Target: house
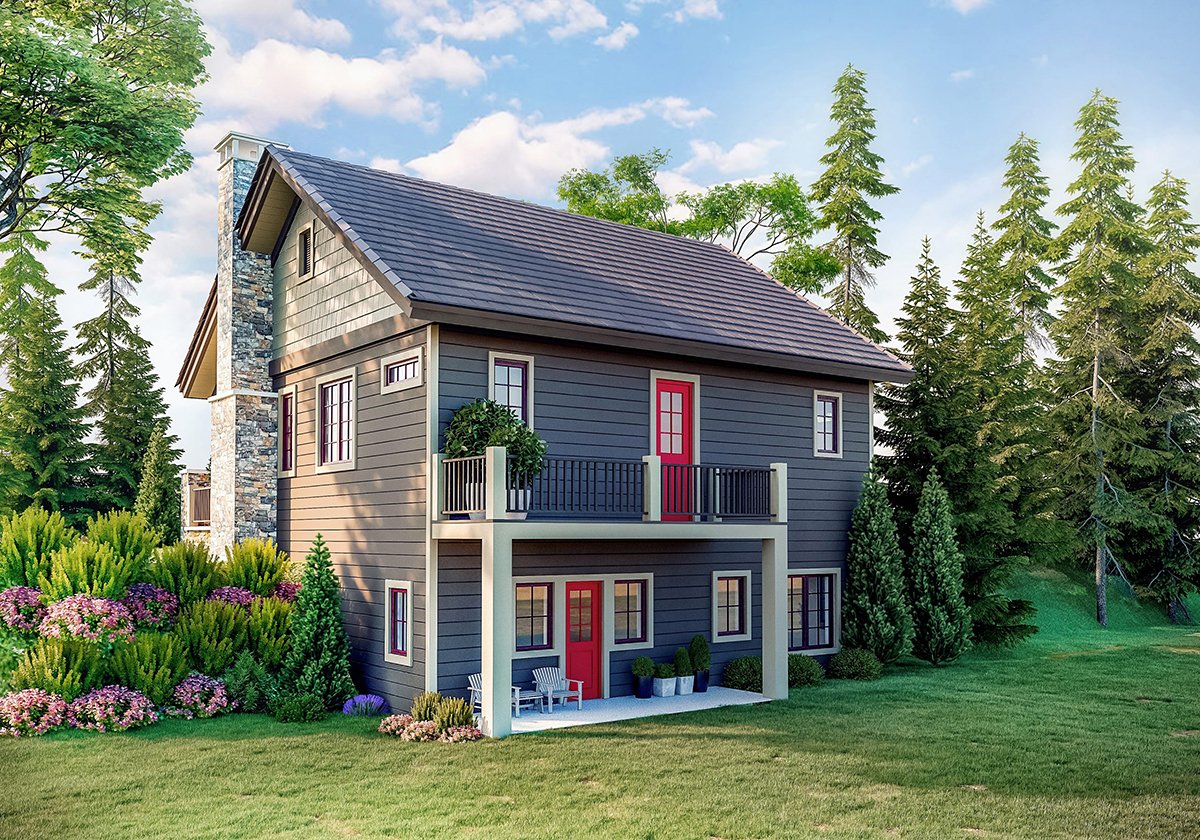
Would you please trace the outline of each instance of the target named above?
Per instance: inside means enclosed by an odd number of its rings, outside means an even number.
[[[848,520],[872,449],[872,383],[908,379],[908,367],[724,248],[301,153],[245,135],[231,133],[219,144],[218,271],[177,381],[184,395],[211,403],[212,471],[184,475],[209,524],[190,519],[217,551],[239,538],[264,534],[299,556],[320,532],[331,547],[344,590],[344,608],[359,684],[400,706],[425,689],[464,694],[469,674],[483,673],[485,729],[496,736],[510,732],[509,686],[529,682],[532,668],[555,664],[584,679],[588,698],[632,694],[631,660],[646,653],[663,662],[698,632],[711,640],[714,679],[732,657],[763,655],[765,695],[786,697],[788,650],[826,656],[838,648],[840,586]],[[449,462],[439,454],[444,429],[456,408],[484,396],[506,405],[548,442],[548,458],[529,495],[510,492],[503,450]]]

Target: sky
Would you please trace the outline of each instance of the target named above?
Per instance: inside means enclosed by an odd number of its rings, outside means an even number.
[[[1002,200],[1003,154],[1021,131],[1039,140],[1056,207],[1078,170],[1069,158],[1078,109],[1097,88],[1120,100],[1123,132],[1139,163],[1134,182],[1142,198],[1165,169],[1200,185],[1200,61],[1192,42],[1200,27],[1200,5],[1189,0],[876,0],[341,0],[194,0],[214,50],[207,63],[209,78],[197,93],[204,112],[187,136],[193,169],[152,188],[149,196],[163,202],[136,301],[188,466],[203,466],[208,458],[208,404],[182,398],[172,386],[216,268],[216,159],[211,147],[230,129],[252,133],[308,152],[555,206],[557,178],[571,167],[600,168],[615,155],[660,147],[672,153],[660,182],[670,193],[785,171],[811,185],[829,133],[830,88],[848,62],[865,71],[887,178],[901,191],[875,203],[883,215],[879,243],[889,257],[867,299],[891,328],[925,235],[947,280],[953,280],[979,209],[993,218]],[[55,241],[47,263],[61,288],[64,320],[71,326],[95,313],[99,301],[75,288],[87,273],[68,241]]]

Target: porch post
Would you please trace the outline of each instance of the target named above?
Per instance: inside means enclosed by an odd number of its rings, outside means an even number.
[[[482,539],[481,671],[483,692],[481,716],[483,732],[491,737],[502,738],[511,734],[511,697],[514,632],[512,565],[512,539],[493,526],[488,528]]]
[[[504,518],[507,511],[508,498],[507,487],[507,453],[504,447],[488,446],[485,451],[485,519],[490,521]]]
[[[771,471],[770,486],[770,511],[772,521],[784,523],[788,522],[788,465],[785,461],[770,464]]]
[[[644,469],[643,489],[644,499],[644,521],[653,522],[658,522],[662,520],[662,467],[661,456],[657,455],[643,455]]]
[[[780,528],[780,536],[762,541],[763,616],[762,627],[763,694],[770,699],[786,699],[788,695],[786,588],[787,584],[787,541],[785,529]]]

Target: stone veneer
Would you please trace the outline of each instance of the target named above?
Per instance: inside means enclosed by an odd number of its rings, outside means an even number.
[[[270,256],[243,250],[237,240],[236,222],[252,180],[264,142],[233,134],[220,144],[216,348],[217,353],[216,392],[211,399],[211,547],[218,553],[237,540],[248,537],[276,537],[277,451],[277,400],[269,370],[272,354],[272,269]]]

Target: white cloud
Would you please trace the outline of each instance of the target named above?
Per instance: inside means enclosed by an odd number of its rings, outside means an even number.
[[[429,32],[460,40],[486,41],[511,36],[523,30],[528,23],[545,26],[551,38],[560,40],[608,26],[607,18],[591,0],[474,0],[466,14],[448,0],[381,0],[383,6],[395,16],[392,32],[400,37],[412,38],[422,32]]]
[[[351,41],[351,33],[340,20],[315,16],[297,6],[297,0],[206,0],[195,0],[195,6],[202,19],[210,24],[215,23],[229,24],[256,34],[290,38],[327,44],[343,44]]]
[[[904,177],[908,177],[926,166],[934,160],[931,154],[923,154],[914,160],[904,165],[901,169],[901,173]]]
[[[437,111],[413,89],[425,83],[440,82],[453,89],[465,89],[481,83],[487,74],[477,59],[460,48],[443,44],[440,39],[416,46],[403,56],[387,50],[374,57],[349,57],[317,48],[269,39],[259,42],[243,54],[234,54],[223,39],[214,36],[214,50],[208,64],[211,77],[198,94],[208,108],[232,112],[248,123],[247,129],[264,133],[285,120],[319,126],[327,108],[337,107],[368,116],[389,115],[404,122],[429,122]]]
[[[592,135],[604,129],[635,123],[655,115],[669,122],[681,119],[698,120],[712,114],[705,108],[693,108],[687,100],[676,98],[660,98],[611,109],[593,109],[571,118],[550,122],[505,111],[499,111],[477,119],[458,132],[444,148],[406,163],[405,168],[425,178],[501,194],[538,198],[550,197],[559,177],[569,169],[593,166],[608,157],[611,149]]]
[[[780,141],[771,139],[759,138],[740,142],[725,150],[717,142],[694,140],[690,143],[692,157],[677,169],[678,173],[690,172],[703,167],[711,167],[721,174],[729,174],[765,168],[770,150],[782,145]]]
[[[376,156],[371,159],[369,164],[370,168],[396,173],[404,173],[404,165],[396,158]]]
[[[975,73],[974,69],[961,69],[950,72],[949,79],[954,82],[959,82],[968,80],[974,77]]]
[[[595,39],[594,43],[607,50],[621,50],[635,37],[640,33],[637,26],[629,22],[623,22],[610,32]]]
[[[991,0],[943,0],[946,5],[963,15],[966,15],[981,8],[989,3]]]
[[[717,0],[685,0],[682,4],[672,15],[672,19],[676,22],[681,23],[691,18],[700,19],[719,19],[723,17]]]

